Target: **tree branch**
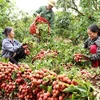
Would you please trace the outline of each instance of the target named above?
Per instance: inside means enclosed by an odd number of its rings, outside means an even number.
[[[80,15],[84,16],[86,16],[82,13],[77,9],[73,7],[70,7],[79,13]]]
[[[64,9],[66,12],[66,0],[64,0]]]
[[[74,0],[72,0],[72,2],[74,6],[75,7],[70,7],[73,9],[83,16],[84,16],[84,14],[78,10],[78,9],[77,5],[76,5]]]
[[[96,11],[97,9],[97,0],[93,0],[93,5],[95,9]]]

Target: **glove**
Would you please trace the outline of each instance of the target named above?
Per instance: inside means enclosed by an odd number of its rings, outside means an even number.
[[[40,16],[40,14],[36,12],[35,11],[33,15],[35,15],[35,17]]]

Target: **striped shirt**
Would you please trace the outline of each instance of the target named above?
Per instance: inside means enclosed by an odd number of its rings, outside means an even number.
[[[100,36],[99,36],[94,39],[93,40],[89,38],[85,41],[84,46],[84,48],[90,49],[90,46],[94,44],[97,46],[97,50],[96,54],[92,54],[87,57],[91,60],[100,60]]]

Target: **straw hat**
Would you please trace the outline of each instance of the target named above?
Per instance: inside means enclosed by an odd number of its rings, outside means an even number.
[[[49,0],[48,4],[54,7],[56,2],[53,0]]]

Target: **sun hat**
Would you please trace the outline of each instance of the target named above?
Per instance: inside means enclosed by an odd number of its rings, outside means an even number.
[[[54,1],[56,0],[49,0],[48,4],[54,7],[56,2]]]

